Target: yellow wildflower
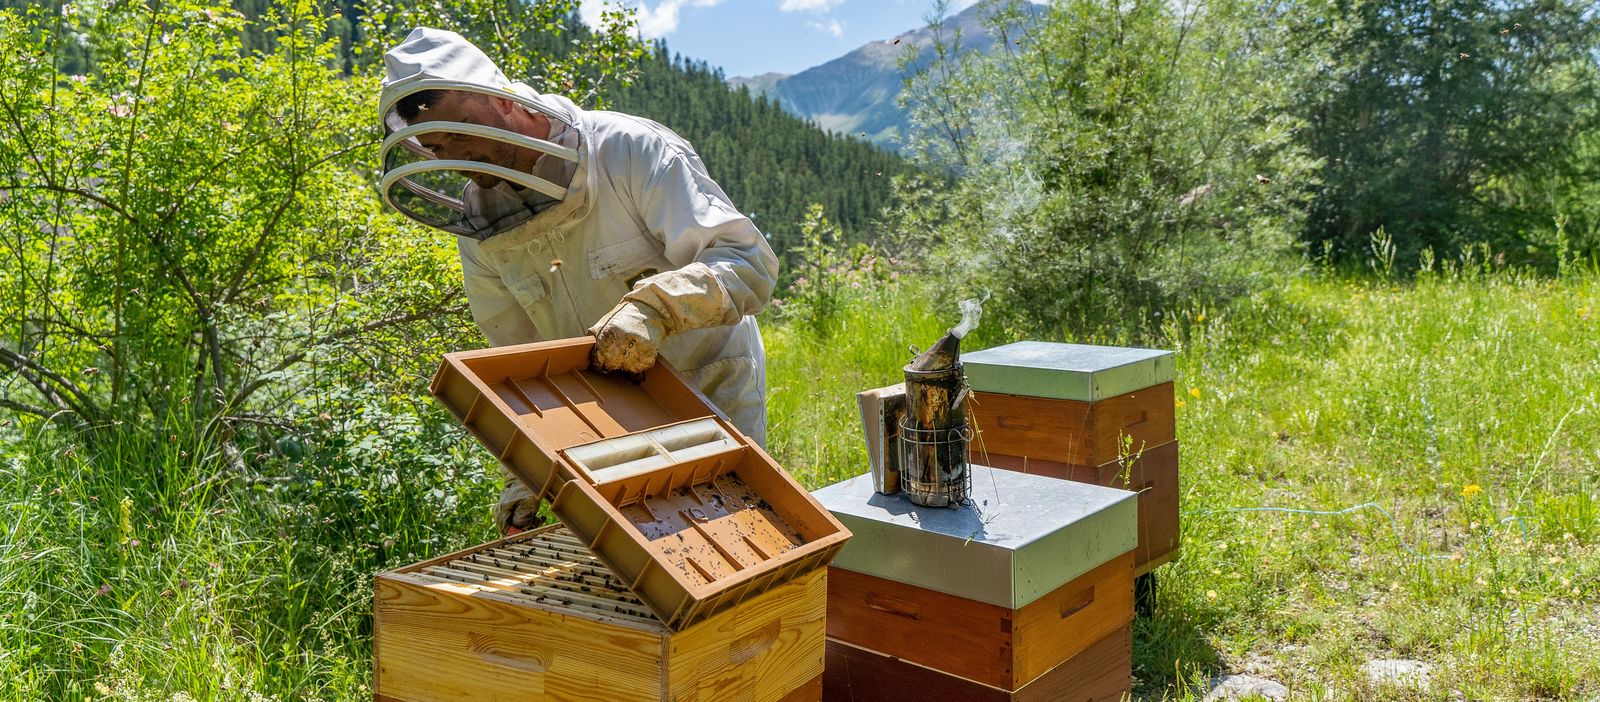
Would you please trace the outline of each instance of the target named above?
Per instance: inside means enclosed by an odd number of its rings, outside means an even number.
[[[1196,316],[1196,321],[1201,323],[1205,322],[1206,318],[1206,314],[1202,311]]]
[[[1175,398],[1175,408],[1182,409],[1186,405],[1185,401],[1181,398]]]
[[[1199,388],[1195,387],[1190,387],[1189,394],[1193,397],[1197,399],[1201,397],[1201,392]]]
[[[1468,484],[1461,490],[1461,496],[1469,498],[1482,492],[1481,486],[1474,484]]]

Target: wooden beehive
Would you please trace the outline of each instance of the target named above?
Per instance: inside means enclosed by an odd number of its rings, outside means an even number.
[[[1175,440],[1175,407],[1172,382],[1092,402],[974,391],[969,406],[976,433],[970,447],[978,461],[984,453],[1018,456],[1070,465],[1097,467],[1118,459],[1124,453],[1123,442],[1127,441],[1131,450],[1158,446]]]
[[[866,702],[908,699],[969,700],[1013,700],[1114,699],[1128,689],[1131,655],[1126,633],[1133,616],[1133,574],[1136,498],[1132,492],[973,465],[974,499],[954,509],[916,506],[902,495],[876,494],[868,474],[818,490],[816,497],[856,534],[830,569],[827,624],[828,654],[824,699]]]
[[[865,702],[876,700],[922,699],[949,702],[1114,702],[1125,699],[1131,683],[1131,633],[1128,624],[1111,633],[1016,691],[997,688],[830,638],[828,642],[823,699],[827,702]]]
[[[970,353],[964,359],[973,394],[968,410],[976,431],[971,446],[974,460],[1000,468],[1131,490],[1139,493],[1138,545],[1135,573],[1142,576],[1176,556],[1179,545],[1179,454],[1176,432],[1172,352],[1146,349],[1035,342],[1021,342]]]
[[[738,699],[757,702],[817,700],[822,692],[827,570],[816,570],[751,598],[741,607],[719,613],[678,632],[667,626],[607,570],[606,566],[563,526],[554,525],[377,575],[375,582],[375,699],[379,702],[518,701],[533,699],[569,701],[703,701]]]
[[[637,380],[588,369],[593,337],[582,338],[447,354],[430,389],[514,475],[550,503],[551,510],[665,626],[680,630],[770,589],[826,567],[850,533],[770,458],[665,362],[658,363]]]
[[[973,600],[844,569],[829,568],[828,638],[1002,690],[1020,690],[1079,653],[1128,625],[1133,615],[1133,555],[1130,551],[1016,609]]]

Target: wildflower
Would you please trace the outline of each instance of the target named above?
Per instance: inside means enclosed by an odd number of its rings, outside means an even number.
[[[1577,309],[1577,314],[1580,320],[1588,320],[1591,315],[1592,311],[1590,306],[1586,305]]]
[[[1218,594],[1216,590],[1212,589],[1213,590],[1207,590],[1206,595],[1207,599],[1213,601],[1218,598]]]
[[[1462,489],[1461,494],[1463,498],[1470,498],[1482,492],[1481,486],[1474,484],[1468,484]]]
[[[1201,391],[1196,387],[1190,387],[1189,393],[1193,398],[1198,399],[1201,397]]]
[[[1205,322],[1207,317],[1203,311],[1197,315],[1196,320],[1197,322],[1201,323]]]
[[[1175,408],[1180,409],[1184,408],[1186,403],[1182,398],[1175,398]]]

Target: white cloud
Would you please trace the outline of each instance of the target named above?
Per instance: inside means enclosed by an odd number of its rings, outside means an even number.
[[[842,4],[844,0],[782,0],[779,9],[784,12],[792,12],[803,11],[820,13],[828,11]]]
[[[827,21],[812,20],[807,22],[807,25],[812,28],[829,34],[836,39],[842,38],[844,27],[844,23],[837,19],[830,19]]]
[[[661,0],[653,5],[648,2],[616,2],[612,0],[582,0],[579,10],[580,18],[591,27],[600,25],[602,12],[610,6],[619,5],[634,7],[640,36],[646,39],[654,39],[663,37],[675,32],[679,24],[679,11],[683,6],[698,7],[713,7],[723,0]]]

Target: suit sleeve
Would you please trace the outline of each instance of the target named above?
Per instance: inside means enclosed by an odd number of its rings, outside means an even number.
[[[766,240],[751,220],[737,210],[722,189],[709,176],[697,155],[667,148],[634,193],[639,213],[648,231],[664,243],[664,256],[680,270],[661,275],[662,281],[643,280],[628,297],[661,306],[685,328],[735,324],[744,315],[758,314],[769,301],[778,276],[778,260]]]

